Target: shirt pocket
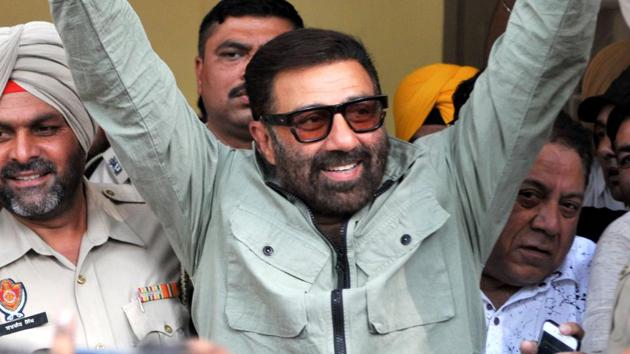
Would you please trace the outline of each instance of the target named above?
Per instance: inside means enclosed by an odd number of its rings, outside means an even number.
[[[228,258],[227,295],[225,311],[228,323],[232,329],[279,337],[297,337],[307,325],[305,298],[314,281],[328,261],[329,255],[325,245],[319,244],[301,232],[283,224],[273,222],[274,217],[257,214],[259,213],[239,206],[230,219],[230,225],[234,241],[230,242]]]
[[[190,316],[185,306],[178,299],[173,298],[150,301],[140,304],[139,300],[135,298],[132,302],[122,307],[131,328],[137,340],[137,345],[156,344],[162,344],[171,342],[175,343],[186,337],[190,334],[189,328]]]
[[[431,193],[420,195],[417,199],[397,204],[378,226],[374,226],[373,237],[368,237],[357,263],[361,269],[367,273],[369,278],[366,287],[369,328],[372,333],[384,334],[413,327],[422,326],[449,320],[455,313],[451,282],[443,253],[443,243],[437,231],[444,225],[449,215],[439,204]]]

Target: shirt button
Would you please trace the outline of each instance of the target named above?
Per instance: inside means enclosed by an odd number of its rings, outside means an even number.
[[[487,310],[493,310],[493,306],[491,304],[487,304],[486,306]]]
[[[81,285],[83,285],[86,281],[86,280],[85,276],[81,275],[80,274],[77,278],[77,283]]]
[[[493,321],[494,325],[499,325],[500,321],[501,320],[497,317],[495,317]]]
[[[274,249],[270,246],[264,246],[262,251],[264,255],[269,256],[273,255],[274,251]]]
[[[401,238],[400,240],[401,244],[406,246],[410,244],[412,239],[412,237],[408,234],[404,234]]]
[[[164,327],[164,331],[169,334],[171,334],[173,332],[173,328],[169,325],[167,323]]]
[[[113,197],[115,196],[115,192],[109,189],[105,189],[107,190],[104,190],[104,193],[108,196]]]

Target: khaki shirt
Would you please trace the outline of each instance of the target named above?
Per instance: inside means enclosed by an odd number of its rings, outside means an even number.
[[[611,334],[609,338],[607,354],[620,354],[626,349],[630,349],[630,264],[624,268],[620,275],[620,281],[617,292],[617,299],[613,309],[613,318]]]
[[[82,242],[78,262],[76,266],[54,250],[32,231],[19,222],[6,210],[0,211],[0,233],[2,240],[0,251],[0,281],[11,280],[3,283],[21,285],[21,290],[0,293],[0,348],[15,348],[31,351],[48,348],[51,343],[55,322],[64,310],[72,312],[76,318],[76,345],[81,348],[127,348],[143,343],[177,339],[185,334],[188,321],[187,311],[177,298],[172,298],[139,303],[138,288],[178,281],[180,266],[157,221],[133,189],[126,186],[86,184],[88,207],[88,228]],[[9,312],[20,312],[25,316],[15,322],[8,323]],[[17,295],[24,303],[11,311],[11,297]]]
[[[374,200],[348,219],[344,226],[344,248],[336,250],[318,230],[306,204],[281,190],[253,151],[235,150],[220,143],[203,125],[178,89],[172,73],[153,51],[136,15],[125,0],[51,0],[53,17],[61,35],[78,91],[88,110],[106,132],[115,151],[135,185],[159,217],[177,253],[194,281],[193,320],[201,336],[219,341],[234,353],[324,353],[347,354],[380,353],[481,353],[485,336],[483,314],[479,298],[479,283],[483,265],[507,219],[520,184],[545,141],[555,117],[572,92],[587,62],[599,5],[599,0],[517,0],[506,34],[497,41],[485,72],[480,76],[457,125],[411,144],[393,139],[382,184]]]

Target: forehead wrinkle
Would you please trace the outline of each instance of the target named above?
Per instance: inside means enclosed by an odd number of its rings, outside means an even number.
[[[50,112],[51,113],[45,113],[35,117],[31,122],[30,126],[35,126],[54,119],[60,119],[65,123],[66,123],[65,119],[62,115],[58,113],[54,113]]]
[[[63,123],[68,124],[65,118],[62,114],[57,111],[53,109],[55,111],[44,112],[28,118],[21,119],[19,120],[26,123],[21,124],[31,127],[36,126],[48,121],[55,119],[63,121]],[[6,122],[0,117],[0,126],[7,128],[9,128],[16,125],[14,124],[10,124]]]

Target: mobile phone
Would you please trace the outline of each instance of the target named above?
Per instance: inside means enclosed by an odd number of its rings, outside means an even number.
[[[571,336],[563,335],[560,332],[558,324],[551,320],[548,320],[544,322],[538,344],[538,354],[555,354],[561,352],[568,352],[577,351],[579,347],[579,341],[575,338]]]

